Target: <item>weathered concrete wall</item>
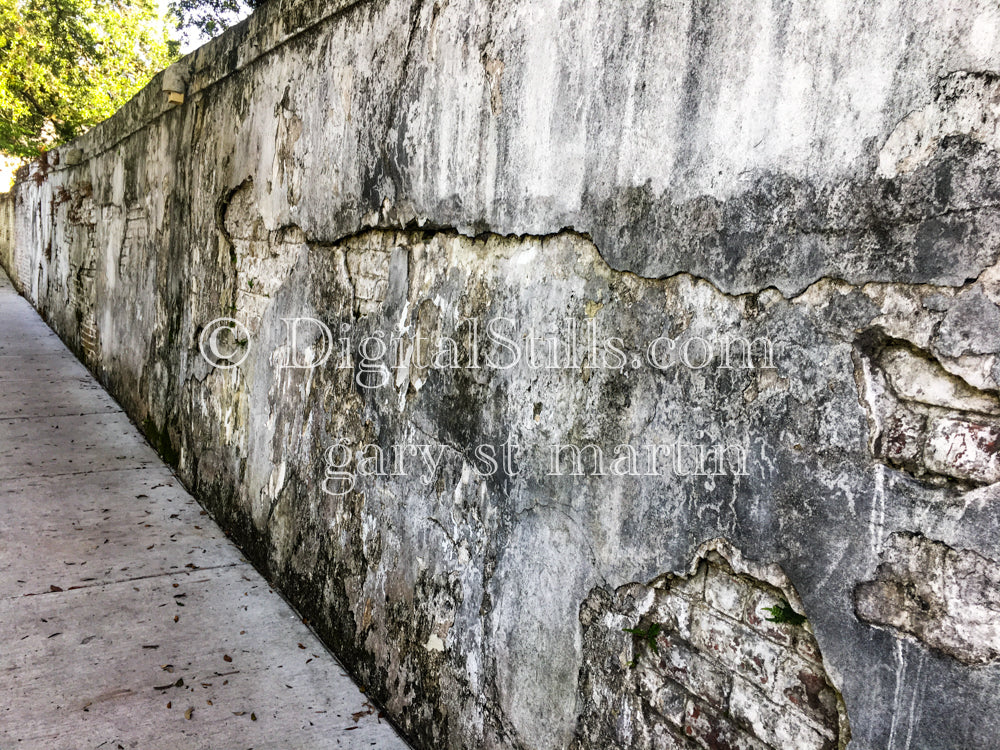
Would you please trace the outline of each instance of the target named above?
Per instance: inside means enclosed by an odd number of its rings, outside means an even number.
[[[13,255],[14,237],[14,225],[15,217],[14,213],[15,197],[13,192],[0,194],[0,266],[10,269]]]
[[[391,0],[333,4],[276,1],[154,82],[113,118],[33,168],[4,205],[1,259],[18,286],[115,395],[187,483],[421,747],[748,747],[991,748],[1000,734],[998,448],[1000,433],[1000,135],[1000,17],[994,2],[719,3]],[[322,319],[339,344],[323,366],[295,369],[282,318]],[[198,349],[220,315],[241,321],[247,358],[232,370],[210,366]],[[374,444],[386,451],[387,476],[359,476],[342,496],[338,444],[351,450],[350,473],[373,467]],[[581,342],[554,366],[527,356],[530,329],[538,339]],[[551,445],[583,447],[579,474],[552,472]],[[402,358],[383,384],[371,343],[381,332]],[[751,357],[725,360],[734,336],[757,342]],[[785,623],[768,623],[766,605],[791,614]],[[166,104],[170,87],[187,89],[183,105]],[[459,341],[456,351],[437,352],[442,336]]]

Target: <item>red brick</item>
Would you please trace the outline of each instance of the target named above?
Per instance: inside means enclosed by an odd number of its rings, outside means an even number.
[[[767,618],[771,616],[769,612],[764,610],[771,607],[784,605],[784,601],[764,589],[756,588],[749,594],[744,621],[753,628],[770,639],[780,644],[787,646],[792,643],[793,633],[797,628],[790,625],[771,622]]]
[[[682,595],[692,601],[701,601],[704,597],[704,588],[705,574],[707,566],[706,562],[701,562],[693,576],[673,578],[670,582],[669,589],[675,593]]]
[[[773,682],[775,665],[782,656],[782,650],[750,627],[730,620],[703,606],[697,606],[692,609],[691,642],[699,651],[718,661],[724,666],[762,686],[766,686]]]
[[[777,669],[775,681],[770,690],[770,697],[777,705],[789,708],[793,708],[815,722],[816,728],[825,731],[831,736],[835,736],[838,728],[838,715],[836,695],[825,678],[822,669],[818,666],[796,657],[790,657],[782,660]]]
[[[693,648],[687,643],[675,635],[659,638],[660,650],[660,658],[655,663],[656,671],[680,684],[703,701],[718,708],[724,708],[728,700],[731,678],[725,669]]]
[[[925,464],[931,470],[944,475],[986,484],[1000,482],[1000,429],[994,426],[947,418],[939,418],[931,421],[924,453]]]
[[[836,745],[831,738],[823,736],[804,716],[776,705],[766,698],[762,692],[750,683],[740,679],[735,679],[730,700],[730,715],[736,721],[751,730],[753,735],[775,748],[802,750],[832,750]]]
[[[661,673],[650,668],[642,668],[639,678],[640,693],[645,701],[654,712],[679,729],[683,726],[684,711],[686,703],[690,696],[682,686],[672,680],[664,679]]]
[[[651,614],[654,621],[663,624],[665,628],[677,632],[684,638],[688,638],[690,634],[690,612],[691,604],[690,600],[673,592],[659,590],[657,593]]]
[[[706,574],[704,596],[706,603],[723,613],[735,619],[742,619],[745,604],[751,588],[741,579],[714,565],[709,565]]]
[[[686,706],[684,733],[701,747],[710,750],[769,750],[765,744],[737,726],[730,720],[712,711],[707,707],[692,700]]]

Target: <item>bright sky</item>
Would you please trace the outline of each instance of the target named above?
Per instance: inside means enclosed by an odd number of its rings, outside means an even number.
[[[189,33],[190,38],[187,40],[181,40],[181,53],[186,54],[201,46],[210,39],[210,37],[200,36],[194,37]],[[233,15],[231,25],[234,24],[250,15],[251,9],[244,4],[242,12]],[[161,15],[165,15],[169,4],[169,0],[157,0],[158,9]]]

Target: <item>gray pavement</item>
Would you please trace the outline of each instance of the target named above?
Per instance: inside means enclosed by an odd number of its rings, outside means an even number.
[[[339,664],[194,501],[117,406],[0,272],[0,750],[109,748],[235,749],[407,748]]]

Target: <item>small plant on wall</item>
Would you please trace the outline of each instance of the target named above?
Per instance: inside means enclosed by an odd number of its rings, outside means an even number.
[[[659,655],[658,645],[656,640],[663,628],[661,624],[653,622],[647,629],[637,628],[623,628],[623,631],[631,634],[641,639],[655,655]],[[638,656],[632,661],[627,666],[634,667],[638,660]]]
[[[770,613],[770,617],[764,618],[771,622],[796,626],[802,625],[806,620],[805,616],[795,612],[787,602],[783,602],[779,605],[763,608],[763,611]]]

